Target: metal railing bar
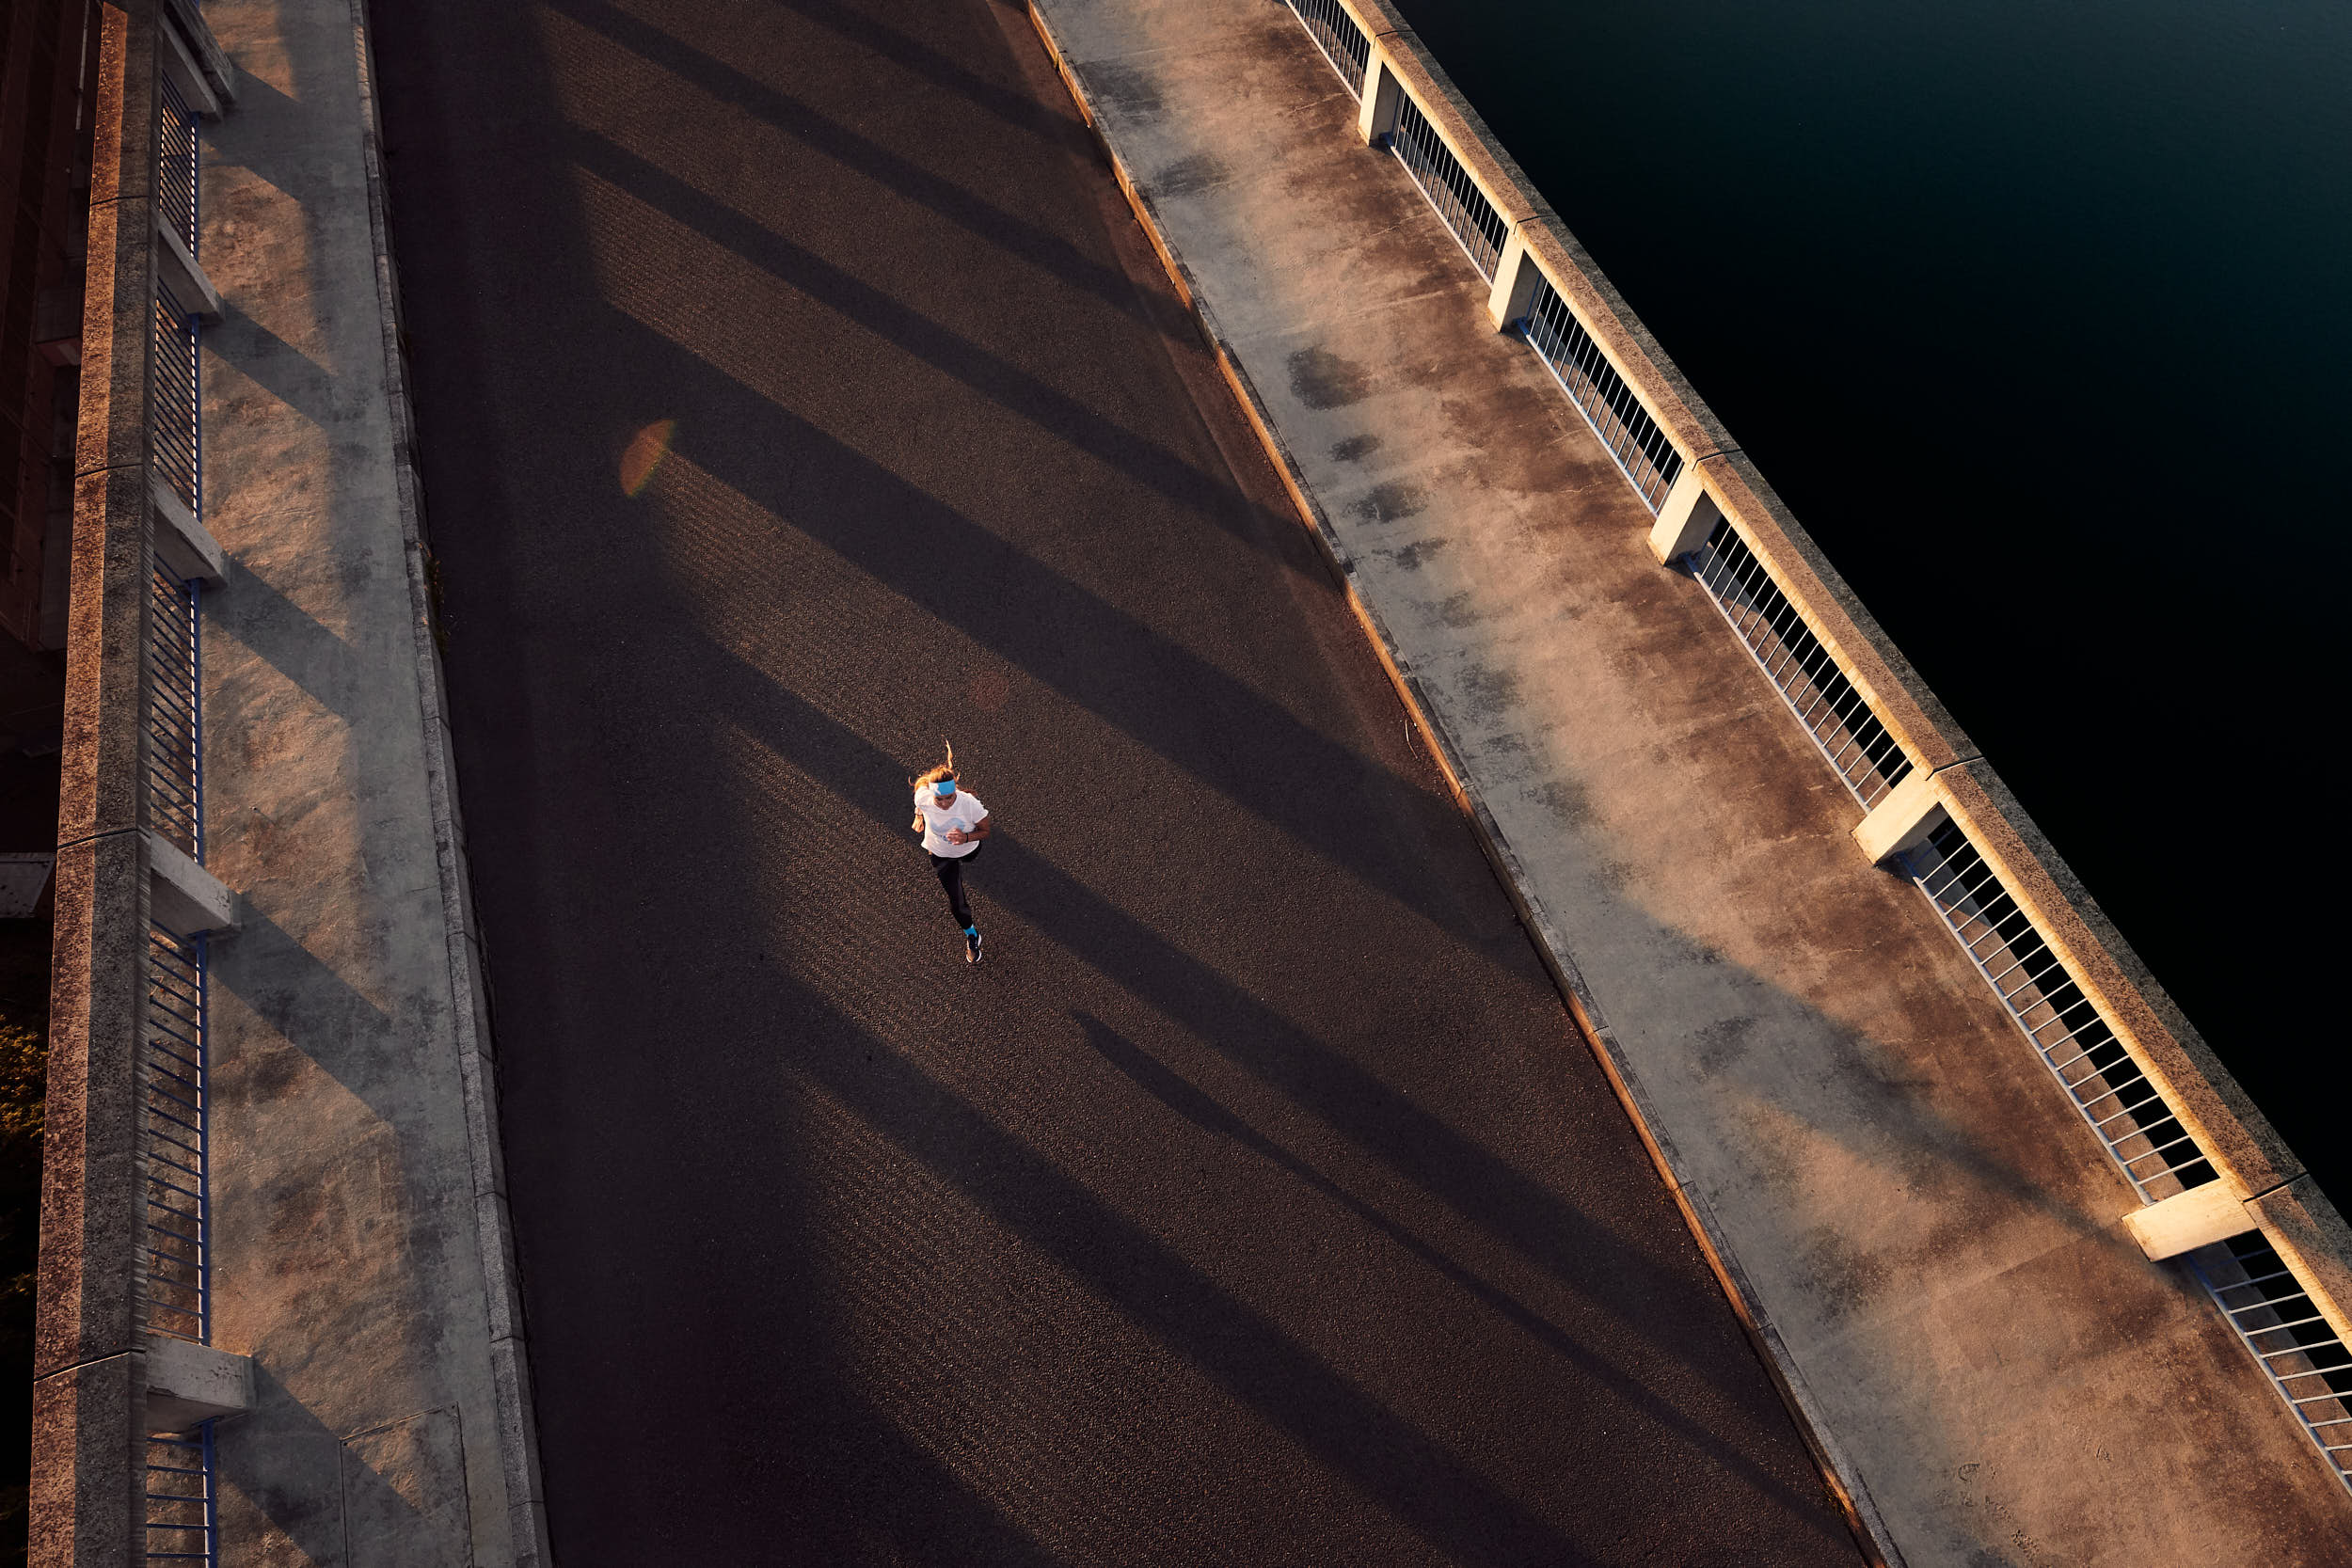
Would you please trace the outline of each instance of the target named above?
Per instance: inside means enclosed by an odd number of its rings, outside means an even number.
[[[1336,0],[1288,0],[1292,12],[1352,95],[1360,100],[1369,63],[1369,40]]]
[[[2260,1325],[2249,1328],[2240,1325],[2245,1333],[2255,1335],[2282,1332],[2312,1323],[2324,1323],[2328,1321],[2325,1315],[2315,1313],[2311,1316],[2279,1323]]]
[[[2228,1290],[2250,1288],[2266,1281],[2282,1278],[2294,1278],[2293,1272],[2288,1269],[2282,1268],[2277,1271],[2260,1275],[2251,1276],[2248,1279],[2220,1285],[2215,1288]]]

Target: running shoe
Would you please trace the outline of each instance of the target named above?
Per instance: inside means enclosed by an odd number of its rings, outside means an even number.
[[[982,937],[976,929],[966,934],[967,963],[977,964],[982,961]]]

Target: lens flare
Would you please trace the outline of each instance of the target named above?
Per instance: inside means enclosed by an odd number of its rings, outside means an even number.
[[[1005,674],[993,669],[984,669],[972,678],[968,686],[968,698],[975,705],[993,714],[1003,708],[1011,694],[1010,683]]]
[[[641,494],[670,450],[676,425],[675,420],[661,420],[644,427],[629,442],[621,458],[619,477],[625,494],[633,499]]]

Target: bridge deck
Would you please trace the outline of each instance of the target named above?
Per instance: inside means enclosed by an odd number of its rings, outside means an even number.
[[[512,8],[432,0],[374,17],[464,804],[495,998],[502,1102],[556,1553],[564,1562],[1836,1562],[1854,1554],[1797,1436],[1083,132],[1024,17],[989,0],[628,0]],[[1001,826],[974,879],[992,962],[969,970],[910,834],[904,782],[947,735]]]

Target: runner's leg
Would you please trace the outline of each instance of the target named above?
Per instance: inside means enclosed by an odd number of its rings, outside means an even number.
[[[963,859],[932,855],[931,859],[935,873],[946,895],[951,911],[960,931],[970,929],[974,924],[962,885]]]

